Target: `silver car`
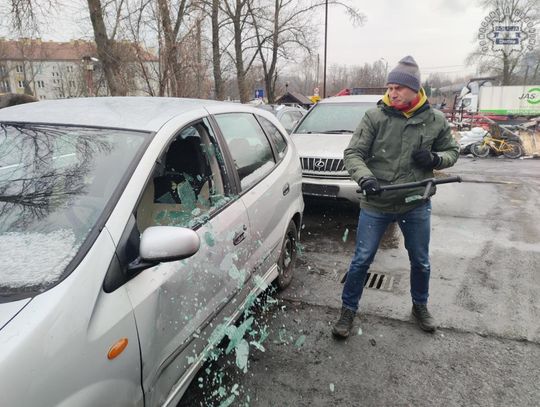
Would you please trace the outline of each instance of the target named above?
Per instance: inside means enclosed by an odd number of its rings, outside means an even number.
[[[161,98],[94,98],[39,102],[0,110],[0,338],[0,406],[175,406],[200,366],[225,335],[236,335],[234,321],[272,281],[281,289],[291,281],[303,209],[299,156],[284,129],[272,114],[251,107],[220,102]],[[236,340],[238,346],[237,363],[247,364],[247,341]]]
[[[307,110],[301,107],[296,106],[278,105],[257,105],[258,108],[266,110],[274,114],[278,119],[284,127],[289,134],[296,125],[306,114]]]
[[[303,184],[303,196],[317,198],[345,199],[351,202],[358,203],[357,183],[352,180],[344,167],[343,158],[343,153],[350,141],[352,134],[359,124],[363,116],[367,110],[373,108],[382,96],[374,95],[356,95],[354,96],[340,96],[324,99],[312,108],[291,134],[300,156],[302,166]]]

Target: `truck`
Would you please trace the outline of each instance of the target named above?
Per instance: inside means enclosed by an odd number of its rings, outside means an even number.
[[[540,116],[540,85],[502,86],[493,86],[490,78],[473,78],[469,82],[462,90],[458,100],[457,108],[465,113],[473,115],[496,116]]]

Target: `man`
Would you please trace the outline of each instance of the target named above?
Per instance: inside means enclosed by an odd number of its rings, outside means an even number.
[[[419,181],[434,176],[433,169],[440,169],[452,166],[458,160],[459,148],[451,134],[449,126],[442,113],[431,108],[421,84],[418,65],[411,56],[405,56],[388,75],[386,93],[377,106],[366,113],[344,152],[345,166],[353,179],[358,183],[362,192],[355,253],[349,269],[343,290],[341,316],[333,328],[333,333],[336,337],[345,338],[350,334],[368,269],[377,251],[382,236],[390,222],[397,222],[403,234],[410,261],[410,279],[412,302],[412,314],[422,330],[433,333],[436,329],[436,324],[427,307],[430,272],[429,250],[431,203],[422,201],[424,187],[381,192],[380,185]]]

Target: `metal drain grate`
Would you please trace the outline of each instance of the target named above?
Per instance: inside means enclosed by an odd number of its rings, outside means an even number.
[[[376,273],[368,272],[364,285],[365,288],[386,291],[392,291],[394,283],[394,277],[386,274],[380,273]]]
[[[365,288],[386,291],[393,291],[394,284],[398,284],[399,276],[397,278],[383,273],[378,273],[368,272],[366,278],[364,285]],[[338,280],[343,284],[345,281],[347,273],[338,276]]]

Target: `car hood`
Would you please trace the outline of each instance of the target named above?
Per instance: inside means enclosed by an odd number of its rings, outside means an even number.
[[[10,320],[14,318],[31,300],[31,298],[26,298],[21,300],[10,302],[0,303],[0,330],[6,326]]]
[[[293,134],[292,138],[298,151],[300,157],[319,157],[324,158],[343,159],[343,152],[348,146],[352,136],[350,133],[344,134],[325,134],[314,133],[310,134]]]

